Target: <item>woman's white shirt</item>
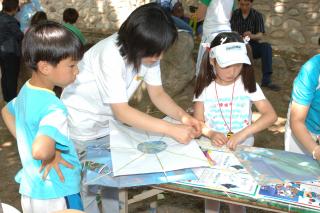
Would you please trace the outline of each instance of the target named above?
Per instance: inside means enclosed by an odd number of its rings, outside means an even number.
[[[153,85],[162,85],[161,79],[160,64],[150,67],[142,65],[138,74],[132,65],[127,64],[125,59],[120,55],[119,48],[116,44],[117,40],[117,33],[99,42],[87,51],[78,65],[79,73],[74,83],[65,88],[62,93],[61,98],[64,103],[68,108],[70,133],[71,138],[82,141],[95,139],[105,136],[109,134],[109,119],[114,119],[114,115],[109,104],[116,103],[124,103],[128,101],[143,80],[148,84]]]

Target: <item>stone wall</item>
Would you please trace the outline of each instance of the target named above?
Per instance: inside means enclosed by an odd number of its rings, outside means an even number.
[[[292,52],[311,54],[317,53],[318,47],[318,39],[320,35],[320,0],[255,0],[254,7],[264,14],[267,35],[265,39],[272,43],[274,49],[284,50]],[[91,38],[93,41],[106,34],[115,31],[130,13],[133,10],[140,5],[150,2],[150,0],[66,0],[58,1],[40,0],[42,5],[45,9],[51,19],[61,21],[62,11],[67,7],[73,7],[80,11],[80,16],[79,21],[77,24],[80,29],[85,32],[85,35],[95,35]],[[182,0],[182,1],[187,12],[189,5],[197,5],[198,0]]]

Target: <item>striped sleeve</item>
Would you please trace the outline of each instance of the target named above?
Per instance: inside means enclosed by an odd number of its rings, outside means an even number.
[[[256,33],[254,34],[261,32],[261,33],[265,33],[265,30],[263,17],[261,13],[257,12],[256,11],[255,18],[255,28],[253,33]]]

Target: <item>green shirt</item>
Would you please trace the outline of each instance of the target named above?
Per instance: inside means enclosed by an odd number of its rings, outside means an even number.
[[[214,0],[201,0],[201,4],[202,3],[207,6],[209,6],[210,2]],[[236,2],[236,0],[233,6],[233,12],[236,8],[236,4],[237,6]]]
[[[73,33],[79,38],[83,45],[87,44],[86,43],[86,39],[85,38],[79,29],[75,26],[71,24],[67,23],[63,23],[64,27],[65,27]]]

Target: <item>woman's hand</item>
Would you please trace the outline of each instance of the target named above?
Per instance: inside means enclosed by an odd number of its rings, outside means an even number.
[[[74,168],[73,165],[64,160],[61,156],[61,151],[56,149],[54,157],[49,160],[42,161],[42,164],[39,170],[39,172],[43,172],[41,171],[45,170],[42,177],[44,181],[52,168],[55,170],[58,175],[61,182],[64,182],[64,177],[60,169],[59,164],[61,164],[67,167],[68,168],[72,169]]]
[[[224,145],[228,142],[228,139],[223,133],[219,132],[212,131],[210,132],[210,136],[209,138],[214,145],[220,147]]]
[[[186,125],[193,127],[195,131],[196,136],[194,137],[199,137],[201,136],[201,132],[202,126],[201,122],[188,114],[186,114],[186,115],[182,117],[181,122]]]
[[[172,124],[172,125],[168,130],[168,135],[173,138],[177,141],[182,144],[187,144],[193,139],[197,136],[197,134],[196,130],[192,127],[187,125],[181,124]]]

